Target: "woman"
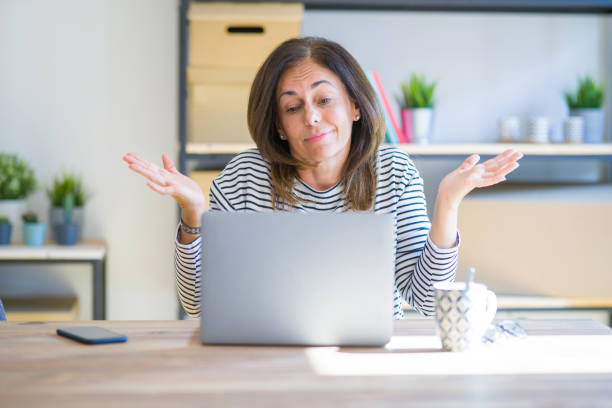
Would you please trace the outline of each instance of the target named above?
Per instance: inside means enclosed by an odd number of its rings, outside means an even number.
[[[273,51],[258,71],[252,86],[248,104],[248,127],[257,147],[238,154],[211,184],[209,211],[291,211],[314,212],[373,211],[377,213],[392,213],[395,217],[396,256],[394,318],[402,318],[401,298],[424,315],[434,315],[433,282],[455,280],[459,239],[457,229],[458,208],[462,199],[474,188],[492,185],[504,181],[506,175],[517,168],[521,153],[510,150],[481,164],[477,155],[469,156],[460,167],[444,177],[439,186],[432,224],[427,216],[422,179],[408,155],[391,146],[380,146],[385,135],[384,117],[373,90],[356,60],[337,43],[318,38],[301,38],[286,41]],[[201,189],[194,181],[179,173],[168,155],[162,155],[163,169],[129,152],[124,158],[131,169],[149,179],[148,186],[159,194],[172,196],[181,206],[181,222],[177,237],[175,262],[178,292],[183,307],[190,316],[199,316],[201,241],[199,228],[201,215],[205,210],[205,200]]]

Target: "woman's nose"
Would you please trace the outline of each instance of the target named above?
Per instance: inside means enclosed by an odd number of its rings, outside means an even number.
[[[320,122],[321,116],[319,110],[315,108],[317,107],[307,106],[305,109],[305,118],[306,124],[312,126],[317,124]]]

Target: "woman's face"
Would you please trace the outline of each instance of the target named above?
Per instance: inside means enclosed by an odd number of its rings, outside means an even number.
[[[310,59],[306,59],[297,65],[286,70],[280,77],[276,92],[279,122],[277,125],[279,133],[285,137],[289,144],[291,154],[295,158],[313,165],[317,165],[328,161],[345,160],[349,152],[353,122],[359,119],[359,110],[349,96],[341,80],[330,70],[314,62]]]

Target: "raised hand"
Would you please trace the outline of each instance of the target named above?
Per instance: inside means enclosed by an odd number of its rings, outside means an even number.
[[[122,158],[128,164],[130,169],[148,179],[147,186],[159,194],[173,197],[178,203],[182,209],[183,213],[191,214],[191,218],[197,217],[199,225],[199,216],[205,211],[205,198],[202,190],[198,184],[188,177],[178,172],[171,158],[165,154],[162,155],[163,168],[142,158],[134,153],[128,153]]]
[[[514,170],[519,167],[518,160],[523,157],[523,154],[512,149],[508,149],[499,155],[482,163],[478,164],[480,157],[476,154],[470,156],[456,169],[444,177],[440,184],[438,192],[438,199],[445,201],[446,204],[452,207],[457,208],[464,197],[475,188],[479,188],[493,185],[506,180],[505,176]]]
[[[480,164],[478,155],[471,155],[456,169],[444,177],[440,183],[434,210],[434,215],[430,232],[430,237],[435,244],[442,248],[449,248],[456,245],[458,214],[459,205],[464,197],[475,188],[490,186],[505,180],[505,176],[514,170],[519,166],[517,162],[524,155],[512,149],[508,149],[501,154]]]

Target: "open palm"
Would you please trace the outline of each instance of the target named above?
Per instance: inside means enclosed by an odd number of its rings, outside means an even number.
[[[469,157],[456,169],[444,177],[440,184],[438,196],[442,196],[447,200],[454,205],[458,206],[461,200],[471,191],[475,188],[487,187],[496,184],[505,180],[505,176],[514,170],[519,167],[518,160],[523,157],[523,154],[512,149],[508,149],[499,155],[484,162],[479,164],[480,157],[475,154]]]
[[[184,211],[195,211],[200,213],[204,211],[205,207],[205,200],[203,192],[199,185],[195,181],[179,172],[176,168],[172,160],[166,154],[162,154],[163,168],[142,158],[134,153],[128,153],[122,159],[128,163],[130,169],[150,180],[146,185],[159,194],[173,197],[178,203]]]

